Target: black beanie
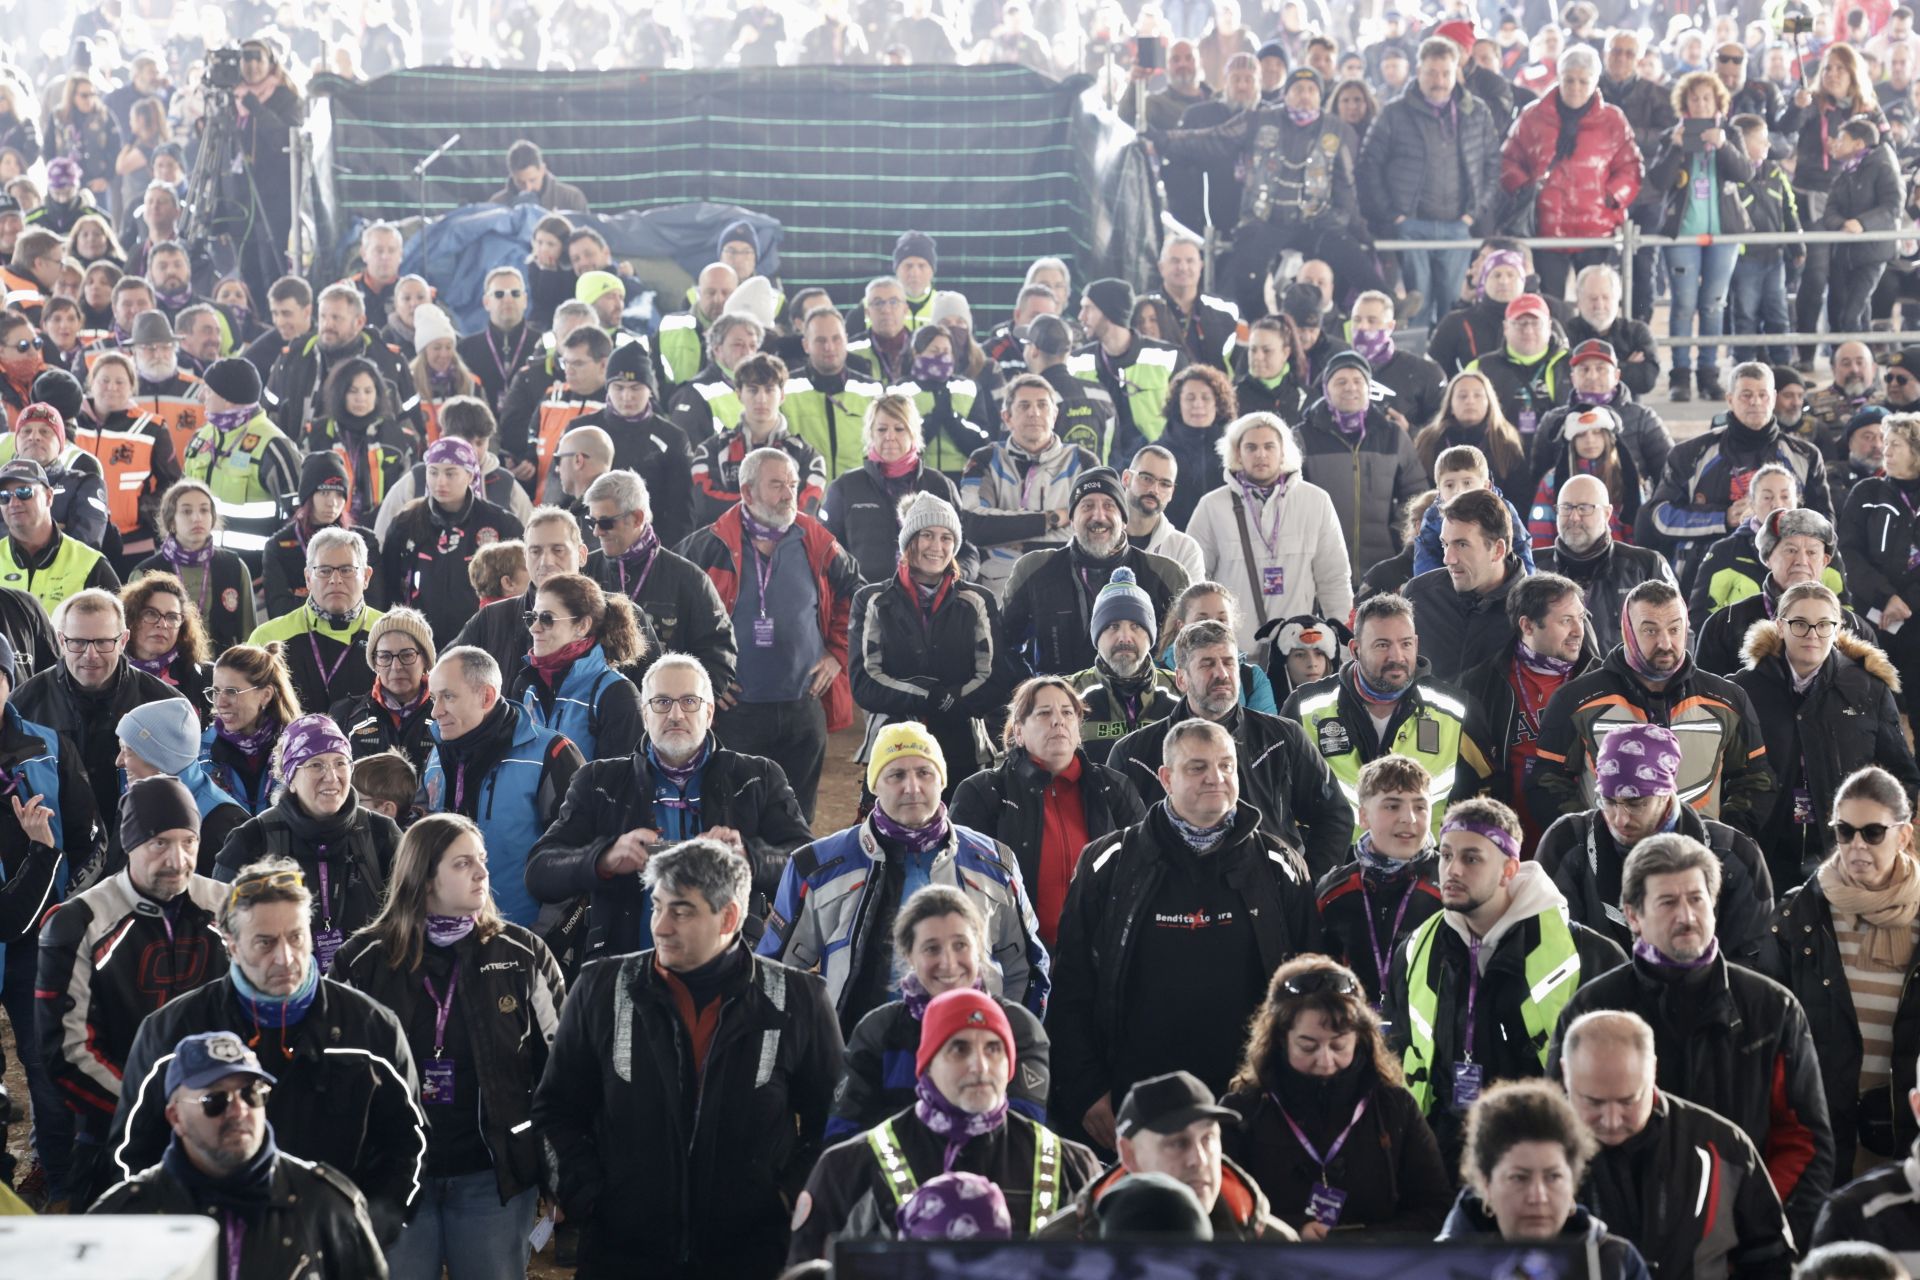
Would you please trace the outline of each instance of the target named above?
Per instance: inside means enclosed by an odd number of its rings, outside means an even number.
[[[64,421],[70,425],[78,421],[85,402],[85,393],[79,381],[67,369],[47,368],[35,377],[31,385],[31,402],[47,404],[58,411]]]
[[[1110,322],[1124,327],[1129,325],[1135,301],[1134,291],[1128,283],[1116,278],[1106,278],[1089,283],[1084,290],[1084,297],[1093,303]]]
[[[331,450],[322,450],[309,454],[303,459],[298,489],[299,505],[307,505],[321,488],[330,487],[345,497],[349,492],[349,479],[343,458]]]
[[[657,383],[648,348],[644,342],[636,340],[617,345],[610,357],[607,365],[606,376],[608,382],[637,382],[657,391]]]
[[[187,787],[175,777],[159,775],[131,781],[121,797],[119,808],[122,849],[132,850],[157,835],[169,830],[184,829],[198,833],[202,826],[197,805]]]
[[[935,242],[932,236],[916,230],[909,230],[900,235],[893,250],[892,263],[896,271],[903,260],[909,257],[920,257],[937,271],[938,263]]]
[[[262,384],[259,372],[250,361],[239,357],[228,357],[212,362],[201,377],[208,389],[235,406],[258,404],[262,393]]]

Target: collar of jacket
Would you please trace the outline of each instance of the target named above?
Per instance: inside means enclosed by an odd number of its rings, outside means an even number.
[[[1023,748],[1008,751],[1004,766],[1027,792],[1039,793],[1049,786],[1058,775],[1048,772]],[[1080,765],[1080,784],[1083,791],[1092,785],[1097,772],[1096,767],[1086,756],[1083,749],[1076,747],[1074,754]]]
[[[34,555],[27,554],[19,542],[9,534],[8,539],[11,554],[14,561],[32,571],[42,570],[49,566],[57,555],[66,537],[56,525],[49,540],[39,553]]]
[[[1260,835],[1261,810],[1244,799],[1238,799],[1236,804],[1228,831],[1219,844],[1203,856],[1208,865],[1220,865],[1228,855],[1238,853],[1243,846]],[[1187,847],[1168,819],[1170,800],[1161,800],[1148,808],[1147,821],[1152,824],[1153,846],[1160,857],[1166,857],[1164,850],[1175,847],[1184,851]]]
[[[646,750],[650,740],[643,737],[630,757],[635,785],[638,789],[635,798],[644,803],[651,803],[653,796],[653,777]],[[703,775],[714,767],[717,759],[729,753],[719,746],[714,735],[710,729],[701,748],[697,749],[694,758],[698,757],[701,751],[706,752],[706,763],[702,768]]]
[[[286,1043],[295,1060],[304,1059],[316,1063],[324,1061],[326,1043],[339,1044],[343,1030],[333,1018],[336,1003],[329,992],[335,981],[322,974],[316,983],[313,1002],[302,1019],[286,1029]],[[232,982],[223,977],[210,984],[218,987],[228,1015],[228,1024],[245,1039],[252,1034],[253,1023]],[[263,1066],[271,1068],[281,1059],[279,1051],[280,1028],[276,1025],[263,1028],[258,1049]]]
[[[40,738],[28,732],[25,726],[25,719],[9,701],[0,712],[0,766],[12,768],[27,760],[47,753],[47,746]]]
[[[1696,670],[1691,653],[1686,653],[1680,666],[1658,691],[1649,689],[1643,684],[1639,675],[1626,662],[1624,644],[1618,644],[1608,653],[1602,667],[1626,685],[1626,695],[1638,705],[1655,698],[1668,702],[1675,701],[1691,688]]]
[[[1657,1004],[1665,1004],[1665,995],[1670,989],[1680,986],[1692,987],[1706,995],[1706,1000],[1688,1006],[1689,1017],[1696,1019],[1707,1019],[1730,1026],[1740,1022],[1733,1005],[1728,976],[1728,963],[1723,952],[1710,964],[1671,981],[1653,972],[1647,962],[1630,952],[1629,959],[1636,987]]]

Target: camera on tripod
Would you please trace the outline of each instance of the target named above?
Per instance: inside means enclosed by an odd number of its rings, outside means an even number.
[[[230,91],[239,87],[243,82],[241,63],[241,49],[236,46],[211,50],[207,52],[202,84],[207,88]]]

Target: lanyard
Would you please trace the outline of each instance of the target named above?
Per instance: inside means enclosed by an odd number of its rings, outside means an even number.
[[[1412,899],[1418,887],[1416,872],[1408,872],[1410,880],[1396,910],[1386,947],[1382,947],[1372,909],[1370,896],[1363,874],[1361,878],[1361,890],[1363,897],[1363,909],[1370,938],[1370,943],[1378,977],[1379,989],[1383,996],[1389,984],[1392,951]]]
[[[767,618],[766,594],[770,581],[773,565],[773,555],[777,554],[778,546],[777,541],[772,552],[764,556],[760,554],[757,547],[752,547],[751,539],[745,544],[753,550],[759,599],[759,617]]]
[[[493,327],[489,324],[486,331],[488,345],[494,362],[504,384],[511,381],[509,365],[517,369],[530,334],[530,325],[523,322],[521,336],[510,359],[503,361],[500,351],[495,341]]]
[[[321,898],[320,905],[322,913],[324,929],[331,929],[331,905],[329,885],[329,876],[327,863],[323,860],[318,863],[318,873],[320,881]]]
[[[1476,1006],[1480,974],[1477,957],[1482,943],[1477,939],[1469,942],[1469,968],[1465,1039],[1463,1058],[1468,1063],[1473,1062],[1473,1050],[1475,1038]]]
[[[441,998],[435,991],[430,978],[423,974],[422,981],[426,991],[436,1008],[434,1054],[436,1061],[443,1056],[445,1033],[457,985],[458,968],[450,972],[445,998]]]
[[[1040,477],[1041,468],[1038,459],[1030,459],[1028,463],[1028,468],[1021,480],[1020,497],[1020,510],[1037,510],[1031,506],[1033,484]],[[1021,460],[1016,458],[1015,464],[1017,469]]]
[[[636,581],[629,586],[626,563],[623,559],[616,558],[615,563],[619,569],[622,591],[632,600],[637,600],[638,594],[642,591],[658,558],[659,547],[648,557],[645,567],[640,572]]]
[[[1324,1156],[1319,1153],[1305,1133],[1286,1110],[1277,1097],[1269,1093],[1295,1138],[1311,1159],[1320,1166],[1321,1173],[1320,1180],[1323,1186],[1328,1185],[1327,1170],[1340,1151],[1366,1111],[1369,1099],[1364,1097],[1360,1101],[1347,1124],[1331,1144]]]
[[[314,661],[321,677],[323,689],[330,693],[331,680],[335,677],[346,659],[352,651],[352,644],[348,642],[330,669],[326,666],[313,632],[309,629],[307,636]]]
[[[227,1269],[228,1280],[240,1280],[242,1272],[242,1258],[246,1227],[245,1220],[236,1213],[223,1211],[223,1233],[227,1254]]]

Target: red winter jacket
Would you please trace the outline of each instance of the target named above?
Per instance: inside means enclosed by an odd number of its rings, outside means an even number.
[[[1538,195],[1538,229],[1541,236],[1593,237],[1611,235],[1623,221],[1642,183],[1642,163],[1628,120],[1618,108],[1596,98],[1581,122],[1573,156],[1555,163],[1555,149],[1560,127],[1560,99],[1557,87],[1521,111],[1502,148],[1502,188],[1510,194],[1552,169]]]

